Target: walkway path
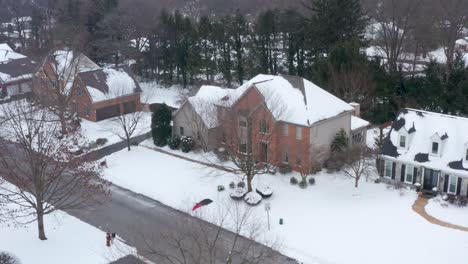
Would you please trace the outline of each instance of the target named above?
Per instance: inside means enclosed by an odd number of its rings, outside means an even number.
[[[428,214],[425,208],[428,203],[428,198],[423,195],[420,194],[418,198],[419,199],[416,199],[412,207],[413,210],[424,218],[431,223],[434,224],[444,227],[463,231],[468,232],[468,227],[465,227],[445,222],[434,217]]]

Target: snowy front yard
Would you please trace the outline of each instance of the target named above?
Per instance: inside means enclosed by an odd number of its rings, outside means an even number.
[[[428,205],[425,210],[431,215],[441,220],[448,222],[452,224],[468,227],[468,207],[459,207],[442,200],[440,196],[430,200]]]
[[[97,139],[104,138],[108,141],[102,146],[110,145],[122,141],[125,134],[123,129],[121,125],[113,119],[107,119],[102,121],[96,122],[89,121],[85,119],[81,119],[81,129],[83,136],[87,138],[90,142],[96,142]],[[139,121],[134,133],[132,137],[147,133],[151,130],[151,112],[142,112],[140,121]]]
[[[14,255],[24,264],[34,263],[55,264],[81,264],[85,263],[94,264],[106,264],[116,260],[126,255],[135,253],[134,249],[117,240],[110,248],[105,245],[105,232],[98,229],[83,222],[78,219],[63,212],[59,211],[52,215],[49,215],[45,218],[47,241],[40,241],[37,237],[37,223],[34,222],[25,226],[17,227],[7,223],[0,223],[0,252],[6,251]]]
[[[305,189],[290,185],[289,180],[292,175],[261,175],[256,180],[256,184],[261,183],[270,186],[274,191],[273,196],[254,208],[254,212],[266,223],[267,219],[263,204],[267,201],[271,203],[271,215],[272,228],[269,235],[281,238],[283,245],[280,251],[305,263],[329,264],[402,263],[464,263],[468,247],[468,233],[433,225],[412,211],[411,207],[416,197],[414,192],[393,190],[385,185],[362,181],[358,190],[354,188],[352,180],[338,174],[322,173],[316,176],[316,184]],[[153,198],[172,207],[185,211],[197,201],[208,197],[214,201],[210,208],[227,201],[232,202],[228,197],[230,181],[239,182],[238,176],[223,172],[157,152],[141,146],[129,151],[120,151],[106,158],[109,167],[105,172],[105,178],[123,187]],[[217,191],[217,185],[224,185],[227,191],[221,192]],[[284,218],[284,225],[279,225],[279,218]]]

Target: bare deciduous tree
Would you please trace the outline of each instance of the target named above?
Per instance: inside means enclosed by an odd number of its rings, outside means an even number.
[[[9,210],[8,215],[21,224],[37,221],[39,239],[46,240],[44,216],[58,210],[82,209],[105,202],[108,192],[106,183],[99,178],[101,171],[96,162],[88,161],[86,156],[77,156],[77,152],[84,143],[79,131],[74,131],[65,135],[61,134],[60,125],[51,115],[49,111],[40,109],[25,101],[18,101],[2,107],[2,121],[0,126],[3,139],[0,140],[0,176],[11,184],[0,185],[0,200],[15,205],[15,209]]]
[[[241,204],[235,204],[227,206],[221,206],[213,215],[198,213],[197,216],[203,219],[207,219],[210,223],[191,217],[179,217],[175,221],[177,231],[164,231],[154,232],[158,229],[151,228],[151,224],[144,227],[145,233],[140,226],[138,234],[145,239],[146,248],[142,255],[156,257],[160,263],[175,264],[185,264],[244,263],[248,264],[267,263],[274,263],[278,255],[275,251],[279,249],[280,243],[275,239],[268,238],[265,234],[265,228],[248,207]],[[167,242],[170,245],[168,249]]]
[[[360,180],[363,176],[368,177],[370,173],[371,173],[375,166],[375,158],[374,151],[370,149],[363,145],[354,145],[345,149],[341,155],[343,155],[344,165],[343,170],[345,174],[355,180],[355,186],[357,189]]]

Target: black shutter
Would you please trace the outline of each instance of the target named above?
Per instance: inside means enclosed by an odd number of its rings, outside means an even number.
[[[460,195],[461,190],[462,178],[460,177],[458,177],[457,187],[456,194],[459,195]]]
[[[418,174],[418,170],[415,166],[414,168],[413,175],[413,184],[417,183],[416,182],[417,174]]]
[[[449,179],[449,175],[445,175],[444,177],[444,181],[443,192],[444,192],[446,193],[448,189]]]
[[[392,177],[391,177],[393,181],[395,179],[396,171],[396,163],[394,162],[392,162]]]
[[[401,176],[400,180],[401,182],[405,182],[405,180],[406,166],[407,165],[403,164],[401,166]]]

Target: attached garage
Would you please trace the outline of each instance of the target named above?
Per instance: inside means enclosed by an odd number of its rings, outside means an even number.
[[[106,119],[116,117],[120,115],[120,108],[119,104],[115,104],[117,105],[113,105],[97,109],[96,112],[96,121],[100,121]]]

